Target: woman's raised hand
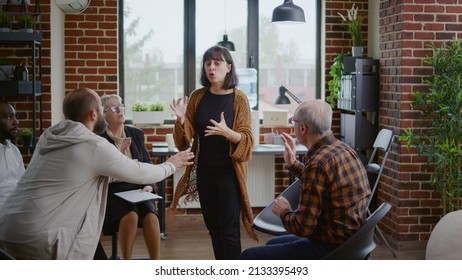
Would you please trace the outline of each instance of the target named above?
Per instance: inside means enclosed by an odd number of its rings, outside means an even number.
[[[181,124],[183,125],[186,112],[186,110],[189,100],[187,96],[183,97],[185,98],[179,98],[177,101],[173,100],[172,104],[170,104],[170,107]]]

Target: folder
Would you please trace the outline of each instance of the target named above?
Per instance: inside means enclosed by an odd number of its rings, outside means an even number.
[[[145,201],[150,200],[155,200],[162,199],[162,197],[156,194],[148,192],[143,192],[139,189],[135,189],[137,190],[132,190],[128,191],[113,193],[117,196],[129,202],[134,204]]]

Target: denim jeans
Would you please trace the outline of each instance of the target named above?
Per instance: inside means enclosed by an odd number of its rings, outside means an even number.
[[[242,260],[319,260],[335,249],[338,246],[327,244],[328,243],[313,240],[308,237],[301,237],[291,234],[274,237],[267,242],[265,246],[255,247],[247,249],[241,253],[240,258]]]

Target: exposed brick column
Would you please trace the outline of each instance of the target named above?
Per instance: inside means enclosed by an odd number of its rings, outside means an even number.
[[[462,15],[462,8],[457,0],[438,1],[424,1],[408,3],[404,1],[380,1],[380,27],[381,79],[379,122],[380,126],[390,128],[397,134],[401,134],[403,129],[410,127],[417,129],[423,128],[424,124],[420,118],[420,113],[411,109],[411,92],[423,89],[423,81],[432,74],[432,69],[423,64],[423,59],[432,53],[427,45],[430,41],[440,43],[456,37],[461,38],[462,27],[458,22]],[[389,201],[393,204],[391,215],[385,219],[386,226],[385,231],[397,241],[397,246],[404,247],[419,247],[424,248],[431,231],[442,213],[439,195],[431,188],[428,175],[423,172],[424,162],[418,157],[416,148],[409,149],[403,144],[395,144],[389,157],[389,163],[382,177],[379,192],[379,199]]]
[[[76,88],[87,87],[93,89],[100,94],[110,94],[117,93],[118,87],[118,33],[117,29],[118,25],[118,0],[93,0],[83,14],[74,15],[66,15],[65,22],[65,67],[66,71],[65,80],[65,84],[66,92]]]

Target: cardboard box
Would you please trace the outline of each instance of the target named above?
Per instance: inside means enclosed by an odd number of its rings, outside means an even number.
[[[288,110],[273,110],[269,111],[263,111],[263,126],[287,126],[288,124]]]

